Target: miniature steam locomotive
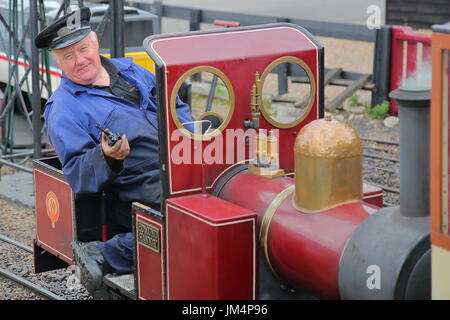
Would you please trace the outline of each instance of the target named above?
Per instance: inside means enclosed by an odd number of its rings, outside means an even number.
[[[429,213],[424,197],[410,200],[422,205],[383,208],[382,190],[362,182],[362,144],[356,132],[346,124],[324,116],[324,48],[310,33],[296,25],[281,23],[267,25],[152,36],[144,40],[144,47],[156,65],[162,199],[162,211],[158,212],[139,203],[133,203],[133,230],[135,237],[135,274],[104,278],[111,295],[137,299],[270,299],[299,298],[352,299],[406,299],[431,298],[430,263],[431,259]],[[58,159],[54,157],[35,161],[36,237],[34,245],[35,269],[38,273],[72,264],[71,241],[102,240],[102,209],[101,194],[73,194],[65,179]],[[278,80],[273,75],[287,70],[296,77],[299,93],[290,104],[264,93]],[[195,128],[194,132],[185,129],[186,123],[181,123],[175,111],[177,95],[189,102]],[[404,157],[427,157],[413,142]],[[410,187],[422,188],[426,175],[409,181]],[[119,231],[112,221],[107,221],[109,238]],[[410,98],[399,96],[399,103]]]

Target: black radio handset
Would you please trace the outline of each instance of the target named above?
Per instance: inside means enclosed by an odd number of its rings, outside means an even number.
[[[112,147],[113,146],[120,140],[121,140],[121,135],[112,132],[108,129],[106,128],[104,129],[98,125],[96,125],[97,128],[104,133],[108,143],[108,145]]]

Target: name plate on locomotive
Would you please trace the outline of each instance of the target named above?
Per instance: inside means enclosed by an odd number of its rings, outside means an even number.
[[[137,226],[137,239],[138,243],[158,253],[160,252],[160,230],[150,225],[140,221],[138,221]]]

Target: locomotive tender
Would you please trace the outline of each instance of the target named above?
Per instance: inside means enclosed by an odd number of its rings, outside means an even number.
[[[430,297],[430,233],[428,208],[409,211],[409,207],[383,208],[382,190],[362,182],[362,146],[356,131],[346,124],[324,116],[324,48],[310,33],[296,25],[281,23],[267,25],[152,36],[144,40],[144,47],[156,65],[162,199],[161,213],[139,203],[133,203],[133,231],[135,235],[135,274],[130,276],[105,276],[105,283],[111,295],[137,299],[283,299],[287,298],[362,299],[410,299]],[[40,273],[72,264],[71,242],[105,239],[120,231],[102,210],[102,194],[73,194],[65,179],[58,159],[54,157],[35,161],[36,237],[34,245],[35,271]],[[303,79],[298,89],[301,93],[294,104],[277,104],[263,92],[269,86],[274,68],[295,68]],[[175,110],[177,94],[189,100],[196,130],[190,133],[179,120]],[[403,157],[427,156],[412,146]],[[423,188],[423,179],[416,179],[408,187]],[[397,101],[409,100],[401,95]]]

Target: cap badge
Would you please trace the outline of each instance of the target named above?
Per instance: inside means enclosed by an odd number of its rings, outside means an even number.
[[[79,8],[75,10],[74,9],[74,14],[73,14],[67,18],[66,25],[57,31],[57,36],[62,37],[70,33],[74,30],[82,28],[81,27],[81,17],[80,10]]]

